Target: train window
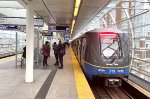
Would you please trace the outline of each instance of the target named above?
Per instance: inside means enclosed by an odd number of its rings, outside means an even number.
[[[101,51],[101,57],[106,58],[121,58],[122,54],[121,56],[122,52],[121,48],[120,43],[121,45],[119,37],[116,33],[110,32],[103,32],[105,33],[100,33],[100,37]]]

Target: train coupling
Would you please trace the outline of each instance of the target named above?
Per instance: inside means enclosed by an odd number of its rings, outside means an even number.
[[[110,87],[118,87],[122,85],[122,83],[121,79],[117,78],[106,78],[105,82],[105,86]]]

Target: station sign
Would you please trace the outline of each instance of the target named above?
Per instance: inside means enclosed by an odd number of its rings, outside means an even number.
[[[26,24],[26,18],[22,17],[4,17],[0,18],[0,25],[3,26],[25,26]],[[44,20],[41,18],[34,18],[34,26],[41,27],[45,26],[44,25]]]
[[[69,27],[67,26],[49,26],[49,30],[47,31],[52,32],[63,32],[68,33],[69,31]]]
[[[21,30],[21,27],[19,26],[0,26],[0,30]]]

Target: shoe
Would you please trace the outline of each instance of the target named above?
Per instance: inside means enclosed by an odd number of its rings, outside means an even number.
[[[57,68],[62,69],[63,69],[63,66],[61,66]]]
[[[46,69],[45,65],[44,67],[43,65],[43,69]]]
[[[49,66],[47,63],[46,66]]]
[[[59,65],[59,63],[55,63],[54,65]]]

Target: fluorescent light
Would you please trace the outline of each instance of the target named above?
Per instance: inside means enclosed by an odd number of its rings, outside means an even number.
[[[81,0],[76,0],[75,7],[76,8],[78,8],[80,5]]]
[[[79,8],[75,8],[74,11],[74,16],[77,16]]]
[[[73,28],[75,24],[75,20],[73,20],[72,23],[72,28]]]
[[[75,5],[74,12],[74,16],[77,16],[80,4],[81,0],[76,0]]]
[[[74,12],[74,16],[77,16],[79,8],[81,1],[82,0],[76,0],[75,5]],[[70,38],[71,36],[72,35],[75,24],[75,20],[72,20],[72,24],[71,33]]]

